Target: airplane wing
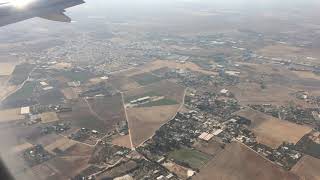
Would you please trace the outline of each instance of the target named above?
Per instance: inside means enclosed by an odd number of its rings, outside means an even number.
[[[14,6],[15,4],[7,0],[2,1],[0,0],[0,27],[10,24],[22,21],[36,17],[38,17],[54,21],[65,22],[71,22],[71,18],[64,14],[65,9],[85,3],[84,0],[26,0],[26,2],[30,1],[30,3],[23,7],[18,6]],[[24,0],[20,1],[24,2]]]
[[[58,13],[54,13],[45,15],[38,16],[41,18],[42,18],[54,21],[65,22],[71,22],[71,18],[66,15],[62,12],[56,12]]]

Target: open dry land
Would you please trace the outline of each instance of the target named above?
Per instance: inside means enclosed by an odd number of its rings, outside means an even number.
[[[113,131],[118,123],[125,120],[124,110],[120,94],[115,96],[105,97],[101,97],[93,99],[87,100],[81,99],[73,104],[73,110],[70,112],[59,113],[58,116],[60,120],[65,120],[70,122],[77,127],[82,128],[87,128],[92,130],[96,130],[101,133],[107,133]]]
[[[45,147],[46,150],[51,153],[63,152],[67,150],[69,148],[76,144],[76,142],[65,137],[62,137],[60,138],[55,141],[54,141],[50,144],[46,146]]]
[[[55,64],[50,67],[61,70],[63,69],[67,69],[72,67],[72,64],[70,63],[61,62],[56,64]]]
[[[135,70],[130,70],[126,72],[126,76],[132,76],[143,73],[155,71],[155,70],[166,67],[173,69],[178,69],[189,70],[202,73],[205,74],[213,75],[217,75],[217,72],[211,71],[207,71],[202,69],[202,68],[195,64],[191,62],[180,63],[180,62],[165,60],[157,60],[143,66],[139,68],[133,69]]]
[[[77,92],[80,91],[75,88],[64,88],[66,89],[62,89],[61,91],[66,99],[70,100],[75,99],[77,99],[79,97]]]
[[[257,137],[257,141],[273,148],[276,148],[284,142],[288,142],[296,144],[304,135],[310,132],[313,129],[307,126],[295,124],[288,121],[281,120],[276,118],[254,110],[248,108],[244,110],[239,111],[235,114],[237,115],[250,120],[251,122],[250,127]]]
[[[0,123],[3,122],[7,122],[19,120],[23,120],[25,118],[23,114],[22,116],[20,113],[20,108],[13,108],[15,109],[10,109],[0,110]]]
[[[25,142],[25,143],[17,145],[18,146],[13,147],[12,152],[16,153],[20,153],[28,149],[33,147],[33,145],[27,142]]]
[[[131,131],[131,135],[134,146],[137,146],[146,140],[153,135],[155,131],[174,116],[179,109],[180,105],[183,101],[184,95],[184,88],[174,83],[165,80],[141,88],[135,89],[125,93],[125,101],[129,102],[136,99],[147,96],[163,96],[165,99],[174,101],[177,103],[173,104],[171,102],[170,106],[167,102],[162,102],[159,104],[148,104],[151,106],[145,107],[141,107],[127,108],[127,114],[129,123],[129,127]]]
[[[199,180],[210,180],[214,179],[223,180],[246,180],[250,179],[269,180],[298,180],[298,177],[292,173],[281,169],[274,164],[267,160],[263,158],[255,152],[249,149],[245,146],[237,142],[233,142],[226,147],[225,150],[220,153],[207,164],[204,168],[200,169],[200,173],[199,173],[192,179]]]
[[[260,55],[266,56],[268,57],[277,58],[290,59],[296,62],[300,62],[302,61],[305,63],[310,63],[319,64],[318,57],[319,59],[319,53],[320,52],[315,49],[299,47],[283,44],[273,44],[275,45],[270,45],[264,47],[258,51]],[[307,57],[314,57],[312,58],[305,58]]]
[[[261,89],[260,84],[254,83],[242,83],[238,85],[230,88],[231,91],[236,97],[242,105],[253,104],[267,104],[284,105],[289,103],[287,102],[293,101],[296,99],[288,94],[291,93],[296,92],[295,90],[279,85],[275,85],[269,86],[265,89]]]
[[[40,179],[70,179],[76,175],[88,166],[88,162],[93,150],[91,147],[81,144],[77,143],[66,138],[60,136],[60,138],[47,145],[45,149],[52,149],[56,153],[63,153],[56,156],[56,157],[46,162],[36,166],[32,167],[32,172]]]
[[[183,179],[187,179],[188,177],[188,171],[189,169],[185,167],[179,165],[173,162],[167,162],[162,165],[165,167],[171,172],[175,173],[179,178]]]
[[[9,85],[8,80],[9,82],[9,76],[4,76],[0,77],[0,90],[1,88],[0,95],[0,101],[4,100],[6,97],[8,95],[16,89],[16,86],[14,85]]]
[[[318,75],[310,71],[291,71],[298,76],[298,77],[306,79],[311,79],[320,80],[320,75]]]
[[[67,179],[72,178],[78,174],[84,169],[88,166],[88,162],[90,157],[90,155],[86,156],[59,156],[54,158],[43,164],[45,166],[47,166],[55,170],[58,175],[68,177]]]
[[[132,79],[142,86],[143,86],[157,82],[161,80],[162,79],[150,73],[141,73],[143,74],[138,74],[131,77]]]
[[[132,147],[131,148],[130,136],[128,135],[123,135],[125,136],[120,136],[115,138],[112,140],[112,144],[119,146],[124,147],[131,149]]]
[[[112,76],[109,80],[109,82],[116,88],[124,92],[141,87],[137,82],[124,75],[120,74],[122,75]]]
[[[110,97],[106,97],[96,98],[92,100],[88,100],[88,103],[90,107],[90,110],[94,116],[95,115],[100,120],[104,123],[104,128],[108,130],[108,131],[113,130],[118,123],[122,121],[125,121],[125,112],[122,101],[122,98],[120,94]]]
[[[0,63],[0,76],[7,76],[12,74],[14,70],[15,66],[15,64],[11,63]]]
[[[151,84],[147,86],[139,88],[133,89],[132,90],[125,93],[125,101],[128,102],[135,99],[147,96],[163,96],[167,99],[171,99],[177,101],[178,103],[182,102],[183,97],[183,93],[185,88],[177,84],[170,82],[166,80],[162,80],[157,83]]]
[[[56,112],[48,112],[40,114],[42,124],[43,123],[49,123],[59,121],[59,119]]]
[[[161,125],[162,125],[171,119],[176,113],[179,108],[180,105],[170,105],[168,106],[159,106],[155,107],[139,108],[128,108],[127,111],[128,118],[132,141],[134,146],[138,146],[154,134],[157,129],[161,127]]]
[[[279,105],[285,105],[289,102],[294,102],[300,105],[305,106],[310,106],[304,101],[296,99],[295,97],[290,95],[292,93],[303,90],[308,92],[312,94],[319,91],[320,85],[319,81],[319,77],[311,72],[305,71],[291,71],[281,66],[276,65],[260,64],[244,63],[242,62],[238,68],[237,71],[241,72],[240,79],[241,83],[237,85],[229,88],[233,92],[240,103],[244,105],[249,104],[266,104],[264,103]],[[264,88],[261,87],[261,81],[264,85]]]
[[[296,174],[303,180],[316,180],[320,179],[320,173],[319,169],[320,165],[320,159],[318,159],[307,155],[303,157],[299,160],[299,161],[290,171]]]

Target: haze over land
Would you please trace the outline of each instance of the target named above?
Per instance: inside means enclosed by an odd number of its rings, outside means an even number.
[[[72,18],[72,23],[52,22],[39,17],[0,28],[0,125],[0,153],[16,179],[118,179],[197,179],[208,180],[212,177],[227,180],[269,179],[280,180],[304,179],[317,180],[320,175],[315,165],[320,164],[320,20],[320,2],[315,0],[111,0],[89,0],[84,4],[67,9],[66,14]]]

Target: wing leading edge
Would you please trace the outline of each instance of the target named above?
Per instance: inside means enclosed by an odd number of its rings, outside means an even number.
[[[66,15],[62,12],[56,12],[58,13],[54,13],[38,16],[41,18],[54,21],[65,22],[71,22],[71,18]]]

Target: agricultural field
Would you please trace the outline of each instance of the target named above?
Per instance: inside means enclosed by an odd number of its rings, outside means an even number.
[[[205,142],[201,140],[196,141],[193,145],[192,147],[201,152],[214,156],[221,152],[223,149],[223,143],[221,143],[213,139],[208,142]]]
[[[170,99],[161,99],[159,100],[153,101],[143,104],[137,106],[140,107],[148,107],[163,106],[170,105],[174,105],[178,104],[178,102],[174,100]]]
[[[3,76],[1,77],[0,75],[0,90],[1,88],[0,95],[0,101],[4,100],[6,97],[8,95],[16,89],[16,86],[15,85],[11,85],[8,83],[9,79],[9,77],[7,76]]]
[[[151,101],[147,103],[138,105],[137,107],[127,107],[126,109],[128,118],[129,126],[131,133],[132,141],[134,146],[138,146],[154,134],[155,131],[174,116],[180,107],[180,105],[183,101],[184,95],[184,88],[174,83],[167,81],[159,81],[161,82],[151,84],[142,88],[137,88],[125,93],[124,96],[125,102],[129,102],[133,100],[147,96],[160,96],[164,98],[156,101]]]
[[[90,154],[86,155],[88,156],[58,156],[48,161],[43,164],[44,166],[48,166],[55,170],[59,176],[69,177],[66,179],[72,178],[78,174],[88,166],[88,162],[90,157]]]
[[[4,100],[3,104],[9,106],[15,107],[19,107],[22,105],[33,103],[29,101],[30,97],[32,97],[34,90],[36,86],[36,83],[34,82],[26,82],[22,87],[12,94],[10,95]]]
[[[172,69],[178,69],[189,70],[205,74],[211,75],[215,75],[219,74],[217,72],[204,70],[200,67],[194,63],[190,62],[181,63],[171,60],[156,60],[145,65],[140,68],[135,68],[137,69],[127,72],[126,71],[127,76],[133,76],[138,74],[150,72],[154,71],[158,69],[164,68],[166,67]]]
[[[77,99],[79,96],[77,92],[78,92],[80,91],[75,88],[65,88],[61,90],[61,91],[66,99],[70,100],[75,99]]]
[[[267,88],[263,89],[262,89],[260,84],[256,83],[245,82],[236,86],[230,87],[230,90],[235,96],[239,101],[239,103],[243,105],[254,104],[266,104],[281,105],[285,105],[292,101],[293,101],[297,100],[296,99],[288,94],[296,92],[295,90],[281,85],[276,85],[268,86],[267,84]]]
[[[25,143],[17,145],[12,148],[12,152],[17,154],[21,153],[26,150],[33,147],[33,145],[27,142],[25,142]]]
[[[134,89],[141,87],[137,82],[124,75],[119,75],[117,76],[111,76],[109,80],[110,83],[116,88],[122,91],[122,92],[126,92],[131,90]]]
[[[50,67],[60,70],[67,69],[68,69],[72,67],[72,64],[70,63],[61,62],[56,64],[55,64]]]
[[[176,150],[169,153],[168,156],[169,159],[173,159],[174,161],[179,163],[186,164],[193,169],[199,169],[204,166],[207,162],[209,162],[212,157],[209,155],[196,150],[190,149],[178,149],[180,150]]]
[[[204,168],[200,169],[200,172],[192,179],[197,180],[206,180],[210,179],[229,180],[246,180],[250,179],[269,180],[298,180],[299,177],[278,167],[274,164],[268,160],[262,157],[258,154],[245,146],[237,142],[234,142],[228,145],[227,145],[225,149],[211,160],[208,163]]]
[[[143,74],[138,74],[130,77],[132,78],[132,79],[142,86],[143,86],[157,82],[161,80],[162,79],[150,73],[141,73]]]
[[[112,140],[112,144],[115,145],[122,147],[127,147],[125,148],[131,149],[132,147],[131,148],[130,136],[128,135],[123,135],[125,136],[120,136],[116,137],[113,139]]]
[[[33,64],[23,63],[24,64],[20,64],[16,66],[15,67],[15,68],[11,75],[11,78],[9,82],[15,85],[18,85],[22,83],[28,78],[29,74],[32,70],[34,67],[34,65]]]
[[[236,97],[242,105],[253,104],[266,104],[283,105],[287,105],[290,101],[305,107],[311,107],[311,105],[302,100],[299,100],[290,94],[302,90],[306,91],[311,94],[317,93],[320,87],[319,80],[317,76],[311,72],[303,71],[292,71],[286,68],[282,67],[278,65],[256,64],[239,62],[240,66],[236,69],[240,72],[240,83],[235,86],[229,87],[228,88]],[[263,83],[263,86],[260,84]]]
[[[14,121],[20,120],[24,120],[25,119],[24,115],[21,115],[20,112],[20,108],[13,108],[15,109],[10,109],[0,110],[0,123]]]
[[[166,162],[162,164],[165,167],[171,172],[175,173],[179,178],[183,179],[187,179],[188,177],[188,171],[189,171],[191,170],[187,168],[179,165],[173,162],[169,161],[170,162]]]
[[[298,162],[290,171],[298,175],[301,179],[306,180],[316,180],[320,179],[320,173],[319,169],[320,165],[320,159],[318,159],[307,155],[303,157],[298,161]]]
[[[37,99],[38,101],[41,105],[56,105],[61,104],[64,100],[64,96],[61,92],[60,90],[56,89],[52,89],[40,94]]]
[[[97,117],[104,123],[104,127],[108,132],[114,130],[115,126],[117,126],[119,122],[127,120],[125,118],[124,106],[123,108],[122,98],[120,94],[116,94],[118,95],[98,98],[96,98],[92,100],[88,100],[88,103],[90,107],[91,112]]]
[[[124,110],[120,94],[115,96],[107,97],[101,97],[93,99],[87,100],[81,99],[73,104],[73,108],[72,112],[59,113],[58,116],[60,120],[65,120],[71,122],[75,127],[82,128],[87,128],[92,130],[96,130],[101,133],[106,133],[110,132],[114,130],[118,123],[125,120]]]
[[[236,115],[250,120],[251,122],[250,127],[254,133],[257,137],[257,141],[268,146],[272,148],[276,148],[282,144],[283,142],[287,142],[296,144],[305,134],[311,132],[312,128],[302,125],[295,124],[288,121],[282,120],[276,118],[254,110],[250,109],[246,109],[237,112]]]
[[[62,137],[60,138],[55,141],[54,141],[50,144],[44,147],[47,151],[53,154],[57,154],[65,151],[71,147],[76,144],[76,142],[71,140],[70,139],[65,137]]]
[[[292,71],[294,74],[301,78],[306,79],[311,79],[320,80],[320,75],[318,74],[316,74],[310,71]]]
[[[132,91],[125,92],[125,101],[128,102],[135,99],[147,96],[164,96],[165,99],[171,99],[177,101],[178,103],[182,102],[183,97],[183,93],[185,88],[179,85],[169,81],[163,80],[164,81],[160,81],[157,83],[151,84],[147,86],[134,89],[130,90]]]
[[[58,72],[58,76],[60,76],[64,77],[70,81],[81,81],[79,82],[84,83],[86,82],[90,79],[94,77],[94,75],[89,72],[85,71],[66,70],[65,70]]]
[[[179,108],[179,105],[171,105],[167,106],[148,107],[144,108],[127,108],[127,114],[129,123],[129,127],[131,134],[133,144],[135,147],[141,144],[142,143],[154,134],[156,130],[160,128],[161,126],[172,118],[173,118]]]
[[[74,127],[81,128],[87,128],[92,130],[96,130],[102,133],[106,132],[106,128],[104,122],[91,112],[89,108],[87,103],[83,100],[81,100],[72,105],[73,108],[71,112],[68,112],[58,113],[58,116],[60,120],[68,122],[71,122]]]
[[[43,123],[50,123],[54,122],[59,121],[59,119],[56,112],[48,112],[40,114],[42,124]]]
[[[15,68],[15,64],[13,63],[0,63],[0,76],[8,76],[12,74]]]
[[[298,149],[304,153],[314,157],[320,159],[320,146],[319,142],[314,142],[309,136],[311,135],[307,134],[309,135],[306,135],[302,138],[301,139],[297,144]]]

